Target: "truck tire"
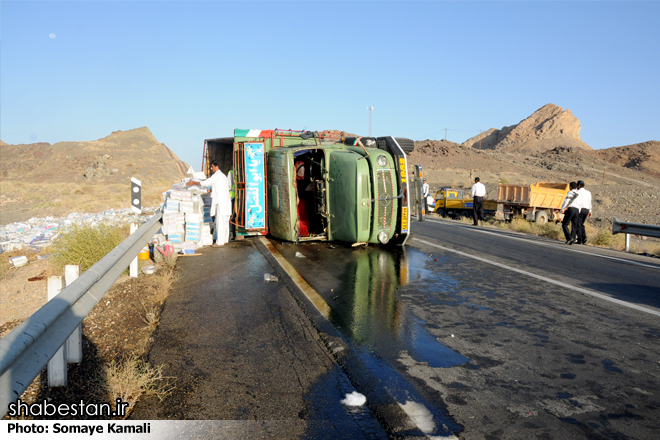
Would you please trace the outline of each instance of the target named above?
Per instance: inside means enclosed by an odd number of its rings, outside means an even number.
[[[414,143],[415,142],[410,139],[406,138],[397,138],[399,137],[395,138],[397,142],[401,147],[405,153],[409,153],[413,151],[414,149]]]
[[[543,225],[547,223],[548,219],[548,215],[547,215],[546,211],[540,210],[542,211],[537,211],[535,215],[535,222],[539,224],[539,225]]]

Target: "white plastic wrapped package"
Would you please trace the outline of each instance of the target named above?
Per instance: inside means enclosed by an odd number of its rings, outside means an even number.
[[[193,202],[191,201],[182,201],[180,202],[179,203],[179,211],[183,213],[193,213]]]
[[[203,215],[199,213],[186,213],[185,216],[185,220],[188,224],[188,222],[197,223],[201,223],[203,218]]]

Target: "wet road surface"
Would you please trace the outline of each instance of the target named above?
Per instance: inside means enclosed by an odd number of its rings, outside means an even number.
[[[204,248],[201,256],[181,258],[179,262],[181,276],[164,308],[150,354],[151,364],[164,366],[164,376],[177,377],[175,394],[161,403],[155,398],[138,403],[131,419],[210,420],[241,421],[241,423],[211,424],[202,438],[268,438],[289,439],[388,438],[367,407],[350,408],[339,403],[347,394],[356,391],[345,374],[332,358],[282,282],[264,282],[264,273],[275,273],[272,267],[250,241],[232,243],[220,249]]]
[[[417,406],[418,425],[430,434],[446,435],[450,432],[469,439],[589,438],[652,439],[660,429],[660,316],[585,294],[574,287],[637,305],[657,314],[660,303],[660,272],[657,261],[582,246],[578,251],[547,240],[493,231],[488,234],[460,224],[427,222],[414,224],[415,237],[403,251],[392,251],[375,247],[354,249],[336,244],[296,244],[274,242],[277,248],[331,306],[331,320],[356,352],[401,404]],[[451,249],[496,261],[499,267],[451,251]],[[529,276],[506,268],[510,267],[536,276]]]

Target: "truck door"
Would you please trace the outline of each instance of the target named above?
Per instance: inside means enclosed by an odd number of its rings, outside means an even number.
[[[270,150],[267,156],[267,172],[269,177],[268,188],[269,193],[268,202],[268,221],[269,233],[274,237],[282,240],[291,241],[296,241],[297,239],[292,212],[295,212],[295,205],[292,204],[292,157],[287,150]],[[293,197],[295,200],[295,192],[293,192]]]
[[[250,235],[267,234],[267,196],[265,192],[267,176],[265,165],[265,147],[263,142],[241,142],[235,144],[234,153],[234,166],[236,187],[235,200],[236,223],[237,227]]]
[[[350,151],[333,151],[330,156],[328,191],[328,202],[329,217],[328,221],[329,235],[328,239],[344,241],[349,243],[368,242],[371,228],[371,193],[368,162],[358,154]]]

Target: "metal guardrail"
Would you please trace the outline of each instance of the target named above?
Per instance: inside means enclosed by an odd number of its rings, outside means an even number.
[[[157,232],[161,225],[162,212],[158,211],[154,216],[145,223],[135,232],[73,282],[0,341],[0,414],[6,414],[9,405],[21,395],[92,309],[101,299],[132,261]]]
[[[612,234],[624,233],[626,234],[625,251],[628,252],[630,248],[629,234],[638,235],[660,238],[660,226],[656,225],[650,225],[638,223],[623,222],[613,217]]]

